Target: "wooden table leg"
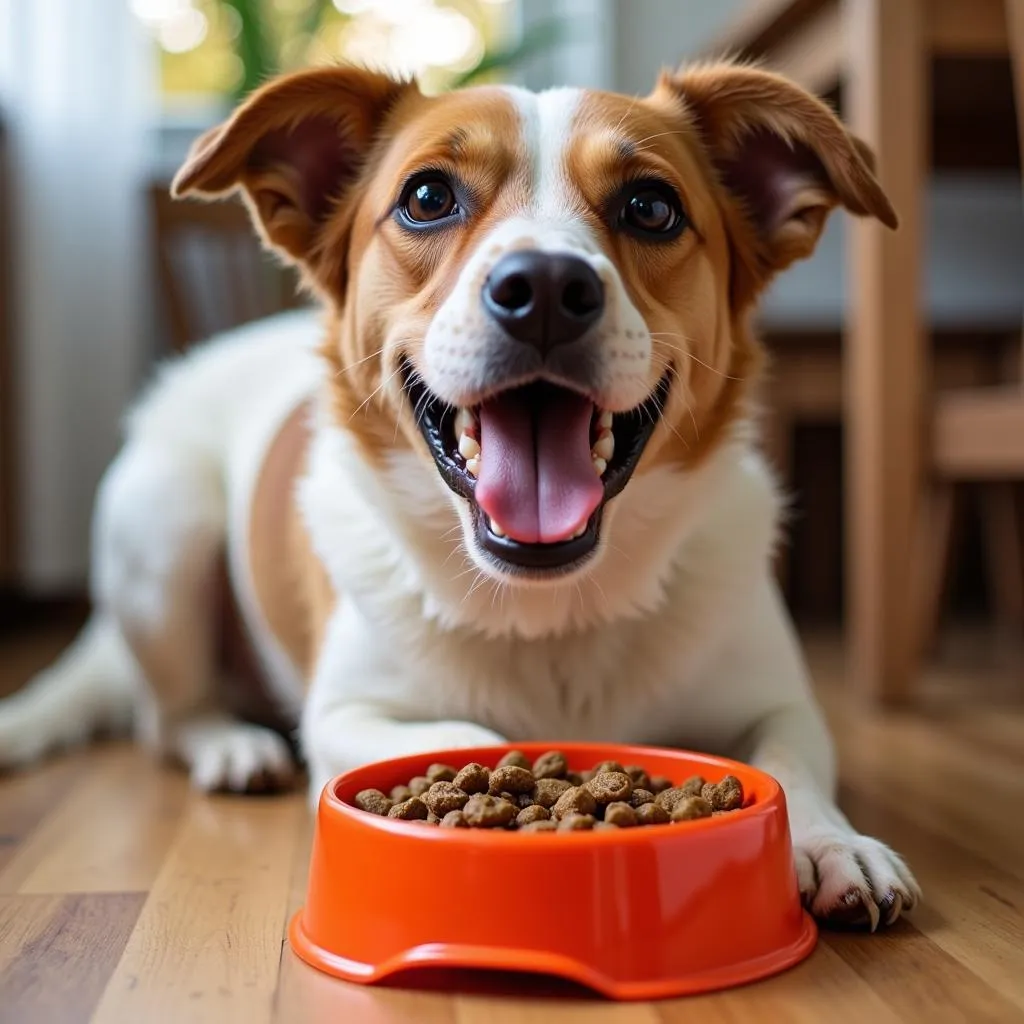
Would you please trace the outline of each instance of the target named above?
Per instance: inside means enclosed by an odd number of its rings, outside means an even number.
[[[853,680],[868,698],[894,702],[906,697],[916,669],[916,639],[912,555],[921,493],[925,348],[920,306],[923,220],[928,162],[929,76],[923,0],[843,0],[847,71],[844,88],[847,121],[877,154],[879,177],[900,217],[901,227],[894,234],[873,221],[852,219],[849,225],[848,312],[844,348],[846,395],[846,464],[848,639]]]

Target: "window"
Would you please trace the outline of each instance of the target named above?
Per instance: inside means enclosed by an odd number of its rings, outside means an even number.
[[[346,60],[415,75],[424,91],[437,92],[476,74],[498,73],[523,55],[516,43],[516,0],[131,0],[133,11],[150,32],[159,53],[161,94],[165,111],[172,112],[236,100],[276,72]]]

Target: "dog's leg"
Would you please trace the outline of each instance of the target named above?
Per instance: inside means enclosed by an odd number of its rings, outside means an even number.
[[[835,805],[836,775],[832,742],[824,718],[813,696],[798,643],[775,587],[766,580],[722,658],[712,667],[717,689],[708,699],[718,703],[716,714],[721,723],[741,710],[750,715],[735,755],[777,778],[786,795],[798,879],[805,903],[816,917],[833,924],[871,927],[891,923],[920,899],[920,889],[903,860],[880,841],[859,834]]]
[[[131,441],[109,469],[98,496],[94,545],[94,581],[97,603],[115,618],[146,682],[137,719],[138,737],[152,749],[185,762],[195,785],[205,790],[226,789],[241,791],[280,785],[290,780],[294,767],[286,742],[271,730],[239,722],[224,714],[216,704],[212,597],[215,567],[225,540],[225,501],[219,468],[206,453],[144,438]]]
[[[803,899],[815,917],[832,924],[875,928],[893,923],[902,912],[911,910],[921,897],[918,885],[902,859],[881,841],[858,834],[834,803],[832,758],[829,737],[820,715],[812,705],[804,704],[780,709],[761,720],[755,728],[750,762],[773,776],[781,784],[786,795],[798,879]]]
[[[408,686],[402,670],[403,651],[392,651],[374,640],[372,628],[358,614],[351,604],[345,604],[332,617],[303,712],[300,734],[303,752],[308,765],[311,801],[315,804],[324,786],[339,773],[373,761],[429,751],[501,744],[505,740],[492,730],[471,722],[455,720],[422,721],[394,719],[394,709],[401,706],[403,690]]]

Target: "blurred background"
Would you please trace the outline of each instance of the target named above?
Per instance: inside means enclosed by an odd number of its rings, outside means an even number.
[[[788,537],[777,566],[788,602],[805,631],[846,627],[861,662],[857,682],[873,697],[905,696],[920,660],[940,657],[960,623],[976,638],[955,656],[1006,662],[1024,695],[1020,650],[1024,627],[1024,395],[1021,378],[1024,241],[1020,163],[1022,17],[1020,0],[907,0],[879,6],[851,0],[213,0],[0,0],[0,632],[81,606],[88,559],[90,510],[97,481],[118,445],[120,415],[155,363],[220,329],[295,305],[292,279],[260,255],[239,206],[169,203],[166,186],[193,139],[271,73],[340,60],[370,61],[415,74],[429,92],[478,81],[581,85],[645,93],[660,66],[727,51],[760,58],[828,98],[879,151],[879,171],[905,221],[898,237],[834,217],[814,259],[790,272],[771,292],[758,319],[774,360],[765,395],[765,448],[793,496]]]

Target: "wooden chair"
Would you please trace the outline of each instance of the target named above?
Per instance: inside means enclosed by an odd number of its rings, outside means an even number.
[[[1024,477],[1024,335],[1022,331],[1021,353],[1013,372],[1016,381],[1003,387],[955,390],[938,395],[932,407],[929,439],[930,491],[924,507],[925,522],[921,530],[926,543],[920,555],[923,606],[922,643],[926,647],[934,634],[949,567],[958,484],[970,481],[978,483],[993,609],[998,626],[1016,631],[1024,630],[1024,508],[1018,499]],[[1006,0],[1008,46],[1013,69],[1015,98],[1022,171],[1024,177],[1024,0]]]
[[[247,213],[240,202],[203,203],[185,200],[172,200],[164,182],[152,184],[149,194],[160,299],[167,322],[170,347],[179,352],[217,332],[304,304],[302,297],[296,294],[296,277],[293,271],[280,267],[259,245]]]

